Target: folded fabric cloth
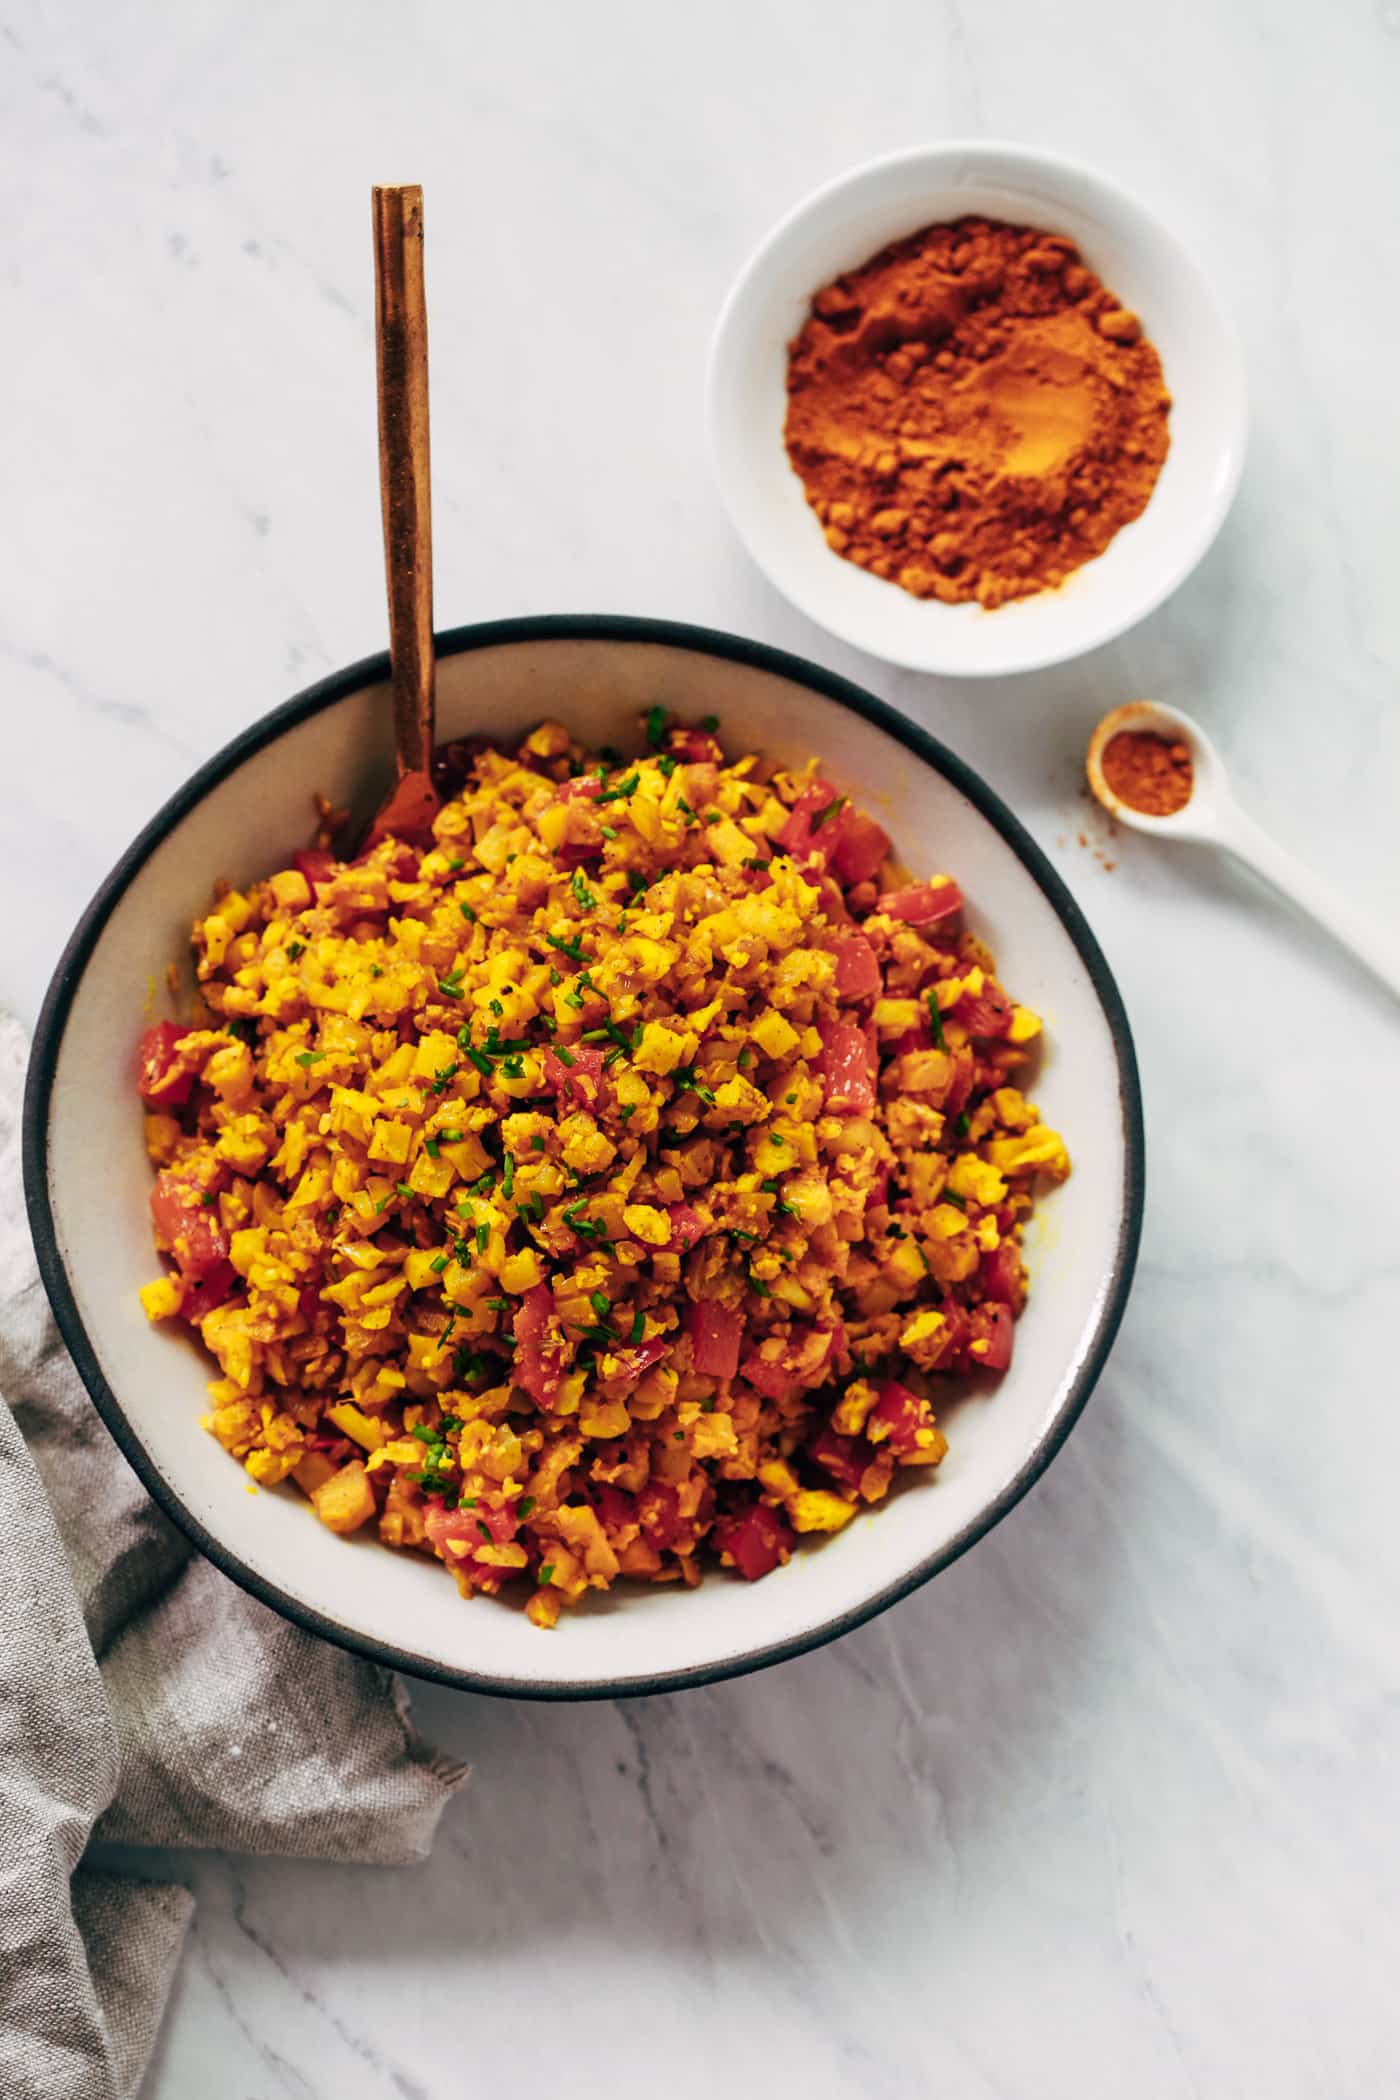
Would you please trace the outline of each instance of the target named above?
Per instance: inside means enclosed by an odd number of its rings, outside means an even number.
[[[25,1224],[20,1179],[19,1111],[27,1044],[16,1023],[0,1015],[0,1831],[0,2095],[14,2100],[131,2100],[144,2076],[192,1909],[185,1889],[104,1874],[83,1863],[89,1840],[216,1848],[393,1865],[426,1857],[441,1812],[466,1770],[430,1752],[412,1733],[401,1683],[286,1623],[207,1564],[145,1496],[88,1400],[49,1315]]]

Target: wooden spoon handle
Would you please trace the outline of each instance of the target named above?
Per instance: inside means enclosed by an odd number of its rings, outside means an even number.
[[[373,191],[379,452],[398,775],[430,775],[434,740],[434,680],[427,333],[423,265],[423,203],[420,185],[376,186]]]

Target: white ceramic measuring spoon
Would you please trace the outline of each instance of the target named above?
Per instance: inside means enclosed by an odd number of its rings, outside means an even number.
[[[1236,855],[1299,908],[1312,916],[1394,993],[1400,997],[1400,943],[1392,930],[1369,916],[1306,865],[1276,843],[1236,802],[1222,759],[1205,731],[1184,712],[1159,702],[1137,701],[1114,710],[1099,723],[1091,740],[1086,763],[1089,786],[1097,799],[1120,824],[1145,834],[1223,847]],[[1187,744],[1192,758],[1193,782],[1190,798],[1180,810],[1165,816],[1146,814],[1120,801],[1101,770],[1104,749],[1114,736],[1125,731],[1147,732]]]

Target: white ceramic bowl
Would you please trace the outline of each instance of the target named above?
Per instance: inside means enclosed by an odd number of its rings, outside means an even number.
[[[1020,672],[1068,659],[1108,640],[1148,614],[1180,584],[1205,553],[1230,507],[1242,468],[1247,422],[1243,359],[1235,333],[1190,257],[1143,207],[1104,177],[1072,161],[1008,144],[960,142],[896,154],[856,169],[813,195],[776,228],[745,267],[721,312],[709,366],[707,415],[722,497],[751,555],[778,588],[816,623],[874,655],[923,671],[971,676]],[[1173,402],[1169,455],[1145,511],[1117,535],[1103,555],[1072,574],[1060,589],[988,610],[916,598],[831,552],[784,449],[787,346],[800,331],[814,291],[900,237],[965,214],[981,214],[1062,234],[1076,242],[1090,268],[1135,312],[1160,353]]]
[[[417,1674],[479,1689],[539,1696],[599,1696],[701,1683],[797,1653],[862,1621],[946,1565],[1009,1509],[1048,1462],[1078,1415],[1108,1350],[1130,1283],[1140,1222],[1143,1168],[1139,1099],[1131,1041],[1115,984],[1077,907],[1019,823],[959,761],[875,698],[797,659],[722,635],[643,620],[556,618],[465,628],[440,637],[439,728],[444,737],[474,732],[514,735],[550,713],[591,743],[636,748],[638,713],[657,700],[690,717],[717,712],[732,746],[762,748],[792,763],[820,753],[832,778],[880,815],[915,872],[954,871],[1018,995],[1047,1016],[1050,1046],[1035,1096],[1068,1137],[1075,1173],[1048,1198],[1028,1250],[1034,1284],[1011,1370],[996,1391],[941,1411],[953,1445],[944,1466],[841,1535],[753,1586],[720,1574],[693,1593],[625,1587],[587,1605],[547,1635],[502,1601],[463,1601],[437,1564],[325,1531],[293,1488],[248,1495],[246,1476],[197,1425],[210,1366],[191,1339],[147,1324],[136,1291],[156,1271],[147,1206],[150,1178],[133,1089],[134,1047],[152,984],[186,951],[189,927],[218,873],[242,880],[273,870],[307,834],[312,789],[368,814],[391,766],[385,659],[351,667],[275,711],[207,764],[139,836],[85,914],[59,966],[39,1023],[26,1103],[26,1189],[42,1272],[64,1336],[101,1414],[150,1491],[212,1561],[279,1611],[334,1640]]]

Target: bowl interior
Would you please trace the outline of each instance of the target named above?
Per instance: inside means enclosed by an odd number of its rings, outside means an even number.
[[[959,674],[1007,673],[1068,658],[1119,633],[1159,603],[1204,553],[1230,506],[1242,463],[1245,428],[1243,367],[1234,335],[1190,257],[1139,205],[1087,169],[1011,147],[950,146],[898,156],[857,171],[802,205],[759,249],[732,293],[717,330],[708,384],[711,437],[723,496],[749,551],[775,584],[814,621],[869,652],[915,668]],[[890,243],[927,225],[974,212],[1071,237],[1092,270],[1140,317],[1160,354],[1173,401],[1169,455],[1147,507],[1097,559],[1072,574],[1061,589],[987,611],[914,598],[830,552],[784,449],[787,345],[802,327],[813,292]]]
[[[821,753],[831,775],[882,818],[914,871],[954,870],[973,899],[972,924],[990,941],[1017,995],[1046,1014],[1050,1045],[1033,1093],[1067,1135],[1076,1172],[1046,1203],[1028,1249],[1034,1286],[1012,1369],[998,1390],[957,1404],[946,1464],[842,1536],[755,1586],[717,1577],[694,1593],[619,1589],[543,1636],[516,1609],[488,1599],[465,1604],[437,1565],[388,1552],[368,1537],[343,1543],[317,1524],[293,1488],[249,1494],[247,1477],[198,1426],[209,1367],[193,1342],[146,1322],[135,1293],[158,1269],[148,1230],[149,1172],[131,1087],[134,1035],[163,1004],[164,970],[184,957],[189,924],[220,872],[239,882],[273,870],[310,832],[312,789],[363,808],[387,772],[387,695],[381,686],[344,690],[231,763],[147,849],[104,918],[95,916],[69,963],[70,1007],[56,994],[39,1048],[54,1058],[48,1113],[47,1182],[54,1244],[40,1250],[80,1363],[131,1458],[224,1566],[332,1635],[374,1647],[405,1667],[500,1689],[562,1693],[675,1682],[724,1671],[871,1610],[954,1553],[1046,1458],[1076,1412],[1126,1291],[1135,1216],[1131,1050],[1116,1041],[1089,964],[1044,890],[987,813],[890,730],[782,672],[706,650],[593,635],[463,647],[440,664],[440,733],[514,733],[553,713],[590,742],[636,748],[638,711],[658,701],[688,715],[718,713],[730,750],[758,747],[793,763]]]

